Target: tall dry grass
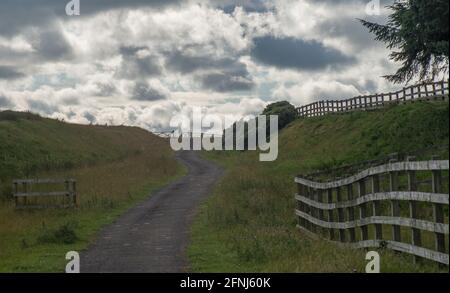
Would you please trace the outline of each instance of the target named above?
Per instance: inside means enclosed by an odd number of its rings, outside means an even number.
[[[33,177],[44,178],[73,178],[77,180],[78,202],[78,208],[63,210],[59,209],[37,210],[15,210],[13,200],[8,200],[0,203],[0,272],[26,272],[59,271],[63,270],[65,261],[64,256],[66,251],[83,249],[92,239],[97,231],[104,225],[112,222],[115,218],[137,202],[149,196],[152,190],[161,186],[183,173],[183,169],[176,161],[173,153],[166,142],[158,139],[139,152],[114,162],[76,168],[70,170],[39,172]]]

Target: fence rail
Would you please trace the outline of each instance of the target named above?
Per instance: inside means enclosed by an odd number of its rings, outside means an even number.
[[[297,204],[295,213],[298,218],[298,227],[302,230],[354,248],[384,247],[389,249],[414,255],[414,261],[420,261],[424,258],[449,266],[449,256],[445,238],[449,236],[448,211],[449,200],[448,183],[443,181],[444,173],[449,171],[449,160],[415,161],[412,156],[403,162],[398,162],[394,160],[386,164],[369,168],[350,177],[328,182],[316,182],[309,178],[299,177],[294,178],[298,188],[298,192],[295,197]],[[425,245],[424,232],[433,237],[433,247]],[[419,191],[419,181],[426,177],[431,177],[429,186],[421,186]],[[386,235],[386,227],[391,231],[391,235]],[[408,234],[409,240],[404,238]]]
[[[403,88],[401,91],[387,93],[364,96],[360,96],[344,100],[329,100],[319,101],[297,108],[297,115],[300,117],[315,117],[333,113],[343,113],[361,110],[370,110],[379,108],[394,104],[432,99],[448,98],[449,92],[449,80],[445,81],[424,83]]]
[[[35,208],[37,209],[42,208],[49,208],[53,207],[62,208],[66,208],[75,207],[77,204],[77,199],[76,180],[72,179],[21,179],[13,181],[13,194],[15,201],[16,209]],[[36,199],[42,197],[64,197],[65,201],[61,204],[42,204],[30,203],[28,199],[32,198]],[[64,185],[64,190],[60,191],[33,191],[33,187],[40,185]]]

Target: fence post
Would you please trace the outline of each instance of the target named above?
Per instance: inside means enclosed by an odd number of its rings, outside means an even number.
[[[341,223],[345,222],[344,209],[342,208],[338,208],[338,221]],[[342,196],[341,187],[337,187],[336,190],[337,195],[336,195],[338,204],[339,203],[342,202]],[[341,243],[346,241],[345,233],[345,229],[339,229],[339,235]]]
[[[318,210],[316,207],[312,206],[311,207],[311,216],[317,219],[318,217]],[[318,201],[318,196],[317,189],[313,188],[312,189],[312,197],[311,199],[316,202]],[[318,225],[312,224],[312,231],[315,233],[317,233],[317,229],[320,227]]]
[[[318,202],[323,203],[323,190],[320,189],[316,192],[318,192],[317,197]],[[318,215],[320,220],[323,221],[325,220],[324,214],[324,210],[320,209],[318,209]],[[325,234],[325,229],[321,227],[320,229],[321,233],[320,233],[323,237]]]
[[[18,184],[19,183],[15,182],[13,183],[14,187],[15,202],[16,208],[17,208],[19,204],[19,200],[18,196],[15,195],[18,194],[19,191]]]
[[[76,207],[78,204],[77,195],[78,197],[77,192],[77,184],[75,180],[73,180],[72,184],[73,200],[74,207]]]
[[[372,176],[372,181],[371,179],[372,187],[372,194],[375,194],[380,192],[380,178],[378,174]],[[380,224],[376,224],[375,227],[375,239],[378,240],[382,240],[383,238],[382,225]],[[381,209],[380,202],[378,201],[374,201],[373,204],[373,214],[376,218],[376,216],[381,216]]]
[[[334,189],[330,188],[328,189],[327,190],[327,201],[328,203],[332,203],[333,199],[332,193]],[[333,215],[333,210],[329,210],[328,213],[328,221],[329,223],[334,222]],[[334,240],[335,238],[334,230],[331,227],[329,230],[329,236],[330,240]]]
[[[28,192],[28,184],[25,182],[23,182],[22,185],[24,194],[27,194]],[[23,204],[26,205],[27,205],[27,196],[24,196],[23,199]]]
[[[398,173],[394,171],[390,171],[392,172],[389,172],[390,190],[391,192],[396,191],[398,191]],[[400,205],[399,201],[395,200],[391,200],[391,216],[394,217],[399,217],[400,215]],[[392,225],[392,239],[397,242],[401,242],[401,231],[400,226],[396,225]],[[392,159],[391,158],[390,163],[394,163],[397,162],[397,159]]]
[[[348,209],[348,219],[350,222],[354,222],[355,220],[354,206],[350,206]],[[351,201],[354,199],[353,192],[353,184],[349,184],[348,186],[347,184],[347,196],[349,201]],[[356,232],[355,228],[350,228],[349,231],[350,242],[355,242],[356,240]]]
[[[442,193],[442,172],[439,170],[432,170],[432,193]],[[442,204],[433,204],[433,214],[435,223],[444,223],[444,213]],[[445,247],[446,249],[445,240],[445,234],[439,233],[435,233],[435,242],[436,250],[439,252],[445,253]],[[438,160],[438,156],[433,156],[433,160]]]
[[[417,191],[417,187],[416,172],[412,170],[407,171],[408,181],[408,190],[412,192]],[[417,246],[422,246],[421,235],[421,231],[420,229],[412,228],[412,235],[411,233],[412,241],[412,245]],[[410,217],[412,219],[417,219],[418,217],[417,205],[416,201],[409,201]],[[421,261],[421,258],[417,256],[413,256],[414,263],[417,263]],[[415,161],[415,157],[411,156],[407,158],[407,162]]]
[[[366,193],[366,190],[365,179],[361,179],[358,183],[358,195],[359,197],[363,197]],[[363,219],[367,217],[367,205],[368,204],[364,203],[360,205],[360,219]],[[368,226],[361,226],[361,236],[362,240],[368,240]]]
[[[305,186],[299,183],[297,184],[298,190],[298,194],[301,196],[305,196]],[[300,227],[306,228],[305,221],[301,216],[298,216],[298,223]],[[297,207],[301,212],[305,212],[304,204],[302,201],[298,201],[297,203]]]
[[[312,212],[312,209],[310,205],[306,204],[305,206],[306,208],[305,212],[309,215],[311,216]],[[312,232],[313,230],[313,224],[308,220],[307,219],[306,225],[307,229]],[[306,189],[306,197],[309,199],[311,199],[311,187],[307,186]]]

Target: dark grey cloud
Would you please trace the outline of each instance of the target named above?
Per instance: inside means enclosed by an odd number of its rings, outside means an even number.
[[[136,54],[141,50],[149,50],[145,47],[123,47],[119,50],[122,56],[122,62],[121,67],[117,73],[116,72],[117,77],[131,80],[140,78],[153,76],[161,74],[162,70],[160,65],[156,56],[150,56],[140,57]]]
[[[61,99],[61,102],[65,105],[79,105],[80,103],[80,99],[77,97],[68,97]]]
[[[116,93],[117,91],[117,87],[112,83],[96,82],[98,83],[95,83],[98,89],[97,96],[103,97],[107,97],[112,95]]]
[[[14,68],[9,66],[4,66],[0,65],[0,79],[11,80],[21,78],[25,76],[24,74],[18,71]]]
[[[167,53],[166,68],[177,73],[188,74],[199,72],[202,73],[197,74],[196,78],[204,89],[221,92],[247,91],[252,89],[254,87],[254,83],[247,70],[246,65],[233,58],[227,57],[219,58],[207,55],[199,56],[195,56],[179,51]]]
[[[70,45],[64,36],[59,29],[55,28],[49,28],[38,32],[34,32],[30,33],[29,37],[31,38],[30,42],[33,48],[36,52],[37,57],[41,60],[50,60],[54,61],[69,58],[72,53],[72,49]]]
[[[11,108],[13,105],[11,101],[5,96],[0,94],[0,108]]]
[[[236,61],[230,58],[221,58],[217,59],[213,57],[207,55],[201,56],[193,56],[177,51],[175,52],[167,52],[166,63],[166,67],[170,70],[181,73],[186,74],[194,72],[198,70],[216,69],[221,68],[226,68],[235,65]]]
[[[89,122],[93,124],[94,122],[95,124],[97,120],[96,118],[93,114],[88,111],[86,111],[83,113],[83,117],[87,119]]]
[[[247,12],[252,12],[263,13],[269,11],[271,8],[270,1],[264,0],[212,0],[211,3],[218,8],[223,10],[225,13],[232,14],[237,7],[241,7]]]
[[[368,32],[367,28],[364,27],[359,20],[355,19],[345,18],[340,19],[335,19],[321,23],[319,26],[319,30],[325,34],[330,37],[341,37],[345,39],[354,47],[361,49],[375,46],[380,45],[380,42],[376,42],[374,39],[374,35]]]
[[[157,89],[153,88],[148,82],[143,81],[139,81],[135,83],[135,84],[132,91],[132,99],[140,101],[154,101],[167,99],[167,96],[162,92]]]
[[[200,80],[203,88],[219,92],[247,91],[251,90],[254,86],[254,82],[249,77],[245,77],[236,75],[232,75],[224,73],[212,73],[210,74],[206,74],[200,77]]]
[[[293,69],[310,71],[351,64],[355,61],[354,58],[347,56],[335,49],[327,47],[316,41],[305,41],[300,39],[288,38],[277,38],[269,36],[254,39],[254,45],[251,52],[252,57],[256,60],[266,65],[274,66],[283,69]]]
[[[38,27],[46,25],[53,22],[58,18],[64,18],[69,19],[70,17],[66,15],[65,8],[69,0],[2,0],[0,3],[0,35],[12,36],[18,33],[24,28],[29,26]],[[86,16],[113,9],[144,7],[149,7],[157,9],[183,2],[180,0],[81,0],[81,17]]]

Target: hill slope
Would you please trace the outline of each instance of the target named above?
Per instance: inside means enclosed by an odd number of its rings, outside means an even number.
[[[0,272],[62,272],[66,266],[65,253],[72,250],[79,251],[86,247],[101,227],[110,223],[127,209],[148,196],[152,190],[158,188],[184,173],[184,168],[178,164],[167,141],[139,128],[74,125],[40,117],[29,113],[0,112]],[[61,178],[73,178],[77,179],[78,208],[73,210],[40,210],[20,211],[14,209],[14,203],[11,198],[11,179],[18,177]],[[47,199],[28,199],[43,201]]]
[[[121,160],[148,152],[157,152],[164,156],[169,156],[171,152],[165,140],[137,127],[113,127],[70,124],[61,122],[57,120],[43,118],[34,114],[6,111],[0,113],[0,182],[8,183],[11,178],[33,176],[39,172],[65,170],[71,169],[76,167],[89,166]]]
[[[205,156],[222,164],[227,168],[227,173],[223,181],[217,188],[214,196],[205,204],[193,230],[193,242],[190,248],[190,257],[195,271],[230,271],[245,272],[256,271],[295,272],[341,272],[364,271],[365,261],[363,252],[337,248],[335,245],[309,239],[303,236],[296,228],[294,192],[296,187],[293,180],[297,174],[325,168],[334,167],[340,164],[352,163],[406,150],[412,152],[440,145],[448,144],[448,117],[449,111],[448,102],[434,102],[404,105],[371,112],[359,112],[341,115],[331,115],[315,118],[296,120],[281,132],[279,140],[279,156],[277,161],[265,163],[259,162],[257,152],[227,152],[205,153]],[[435,266],[413,266],[410,257],[406,256],[397,257],[387,252],[383,257],[383,271],[433,271]],[[437,152],[423,153],[428,157]],[[449,156],[447,149],[441,155]]]

